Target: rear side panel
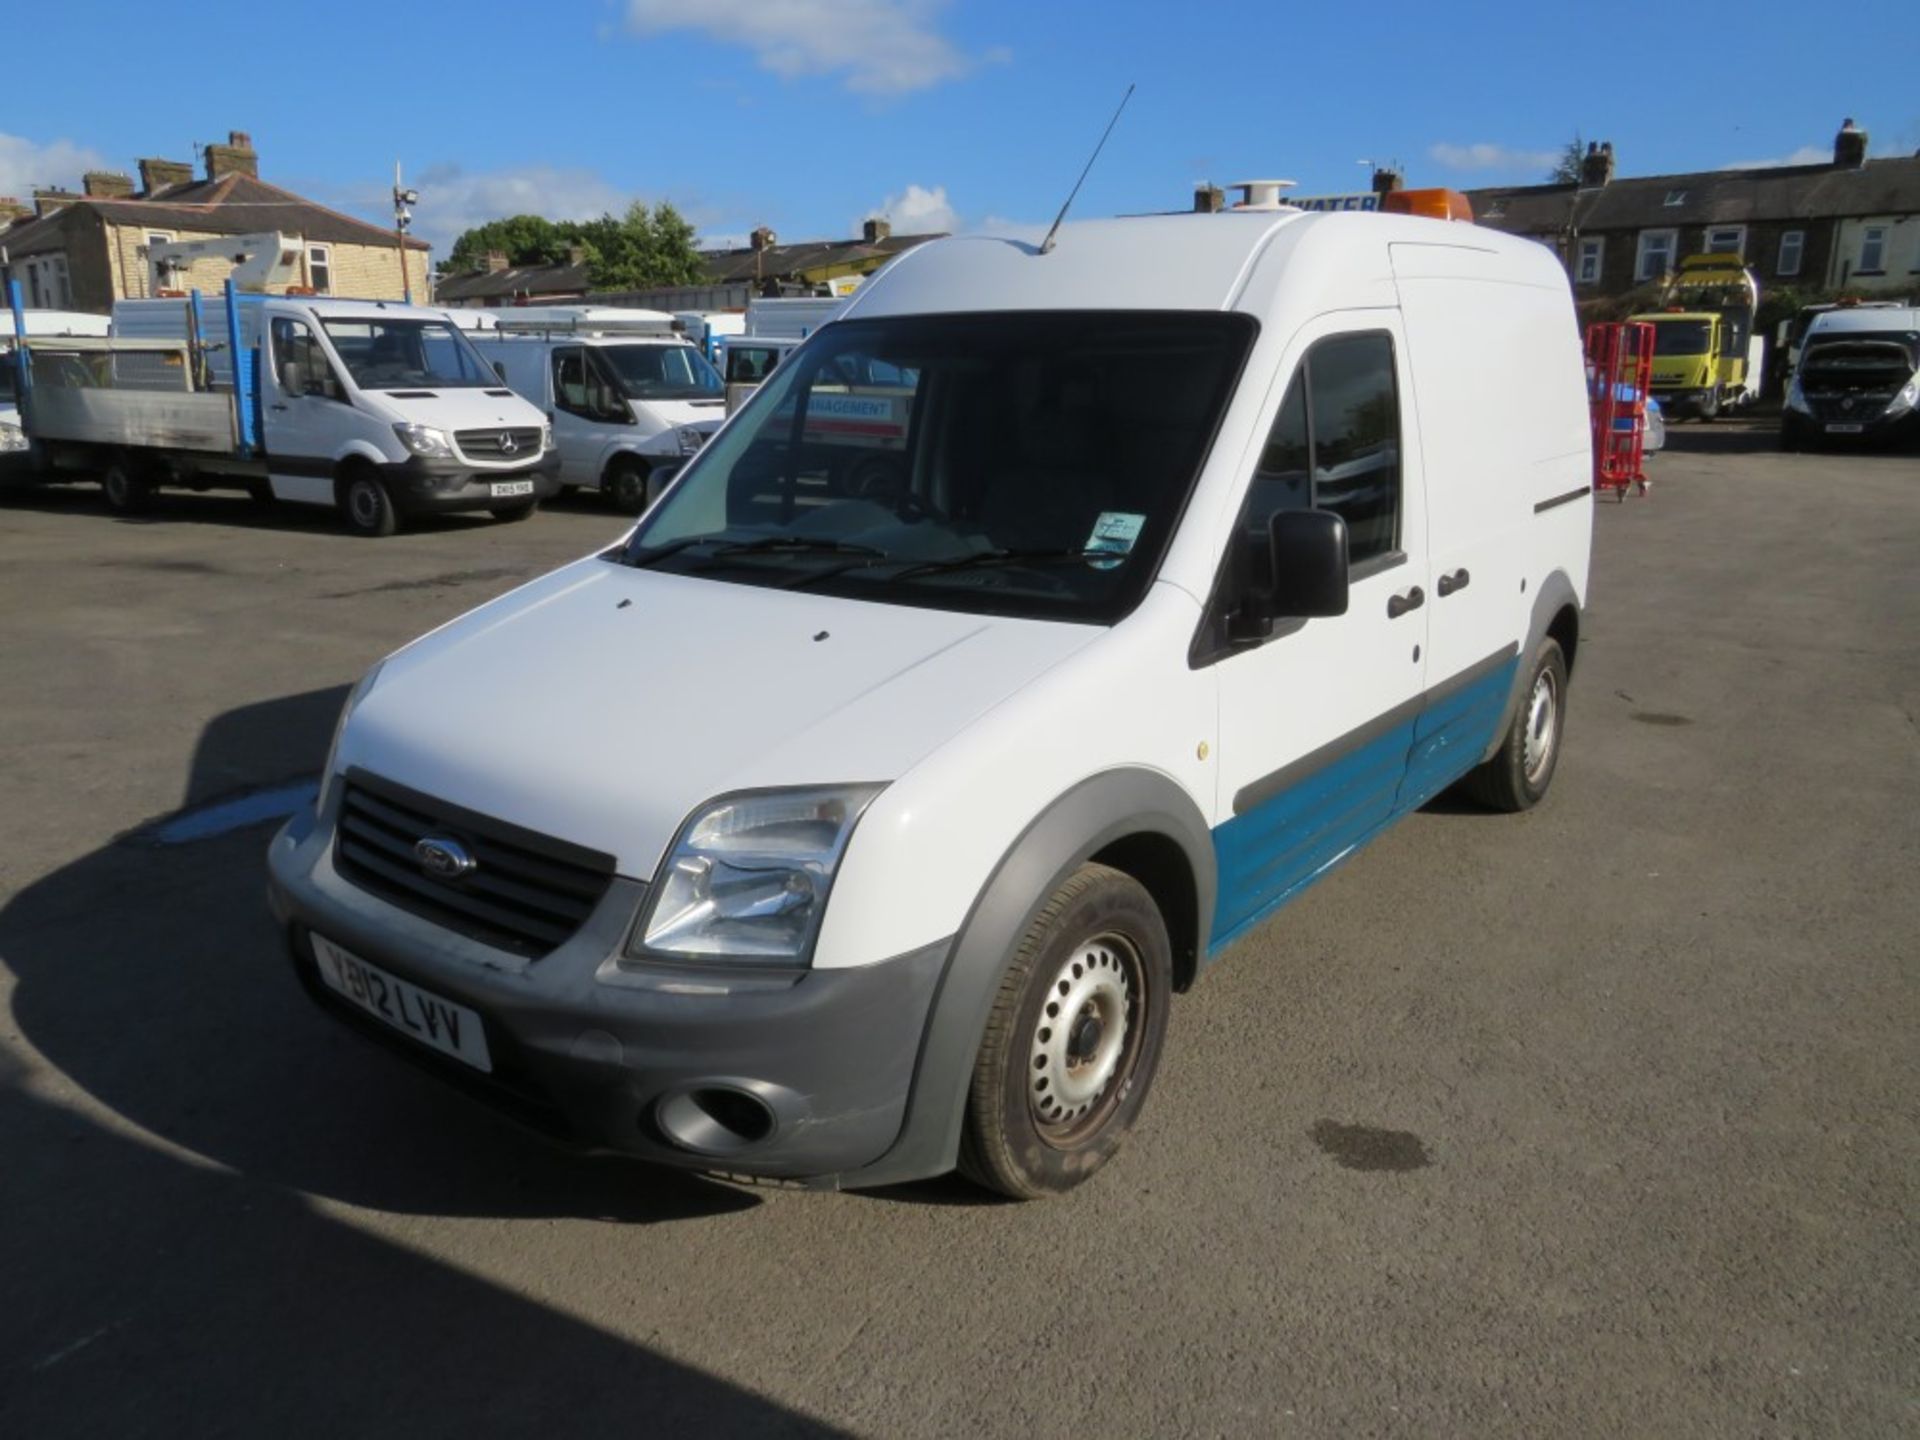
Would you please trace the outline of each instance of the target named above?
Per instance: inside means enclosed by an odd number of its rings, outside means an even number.
[[[1517,266],[1513,256],[1464,245],[1396,243],[1390,247],[1411,357],[1425,466],[1432,586],[1428,683],[1433,700],[1417,725],[1402,805],[1416,807],[1473,766],[1497,739],[1528,640],[1534,604],[1550,574],[1564,575],[1573,596],[1584,597],[1591,530],[1591,466],[1581,350],[1566,278],[1543,252],[1541,268]]]

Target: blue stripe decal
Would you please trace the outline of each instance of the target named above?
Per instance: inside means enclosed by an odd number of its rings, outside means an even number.
[[[1517,657],[1426,707],[1408,722],[1393,727],[1212,830],[1219,885],[1208,950],[1215,953],[1337,867],[1392,822],[1431,799],[1476,766],[1491,743],[1503,714],[1518,663]]]
[[[1213,834],[1219,888],[1209,947],[1216,950],[1299,892],[1377,832],[1390,817],[1402,780],[1415,724],[1411,722],[1394,728],[1300,780],[1286,790],[1215,828]]]
[[[1478,680],[1445,697],[1423,711],[1415,725],[1406,777],[1402,783],[1398,811],[1405,812],[1418,808],[1474,768],[1491,744],[1505,709],[1518,664],[1517,657]]]

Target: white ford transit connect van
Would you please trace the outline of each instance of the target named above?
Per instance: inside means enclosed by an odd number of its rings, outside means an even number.
[[[1554,777],[1580,629],[1592,519],[1582,354],[1566,275],[1546,248],[1466,225],[1398,216],[1284,211],[1128,219],[1067,226],[1052,252],[1001,237],[940,240],[902,256],[770,376],[628,537],[449,624],[376,665],[348,699],[318,801],[271,842],[271,892],[300,976],[322,1006],[528,1122],[580,1143],[717,1171],[873,1186],[954,1168],[1016,1197],[1067,1190],[1102,1166],[1137,1120],[1160,1058],[1170,1003],[1238,938],[1409,811],[1461,779],[1496,810],[1533,806]],[[528,748],[517,736],[565,732],[570,744]]]

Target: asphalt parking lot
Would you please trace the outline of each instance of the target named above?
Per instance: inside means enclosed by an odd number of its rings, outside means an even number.
[[[0,502],[0,1435],[854,1434],[859,1435],[1896,1435],[1920,1431],[1920,887],[1920,461],[1913,455],[1781,456],[1763,427],[1675,425],[1650,497],[1598,507],[1593,603],[1574,681],[1568,746],[1549,803],[1525,817],[1488,816],[1442,798],[1251,937],[1178,1007],[1143,1131],[1094,1184],[1054,1204],[999,1205],[950,1180],[866,1195],[747,1188],[549,1151],[322,1018],[296,988],[261,897],[266,824],[169,845],[152,827],[181,808],[314,773],[350,682],[397,643],[621,532],[620,517],[582,498],[515,526],[455,518],[375,543],[234,497],[177,496],[140,521],[110,518],[87,488]]]

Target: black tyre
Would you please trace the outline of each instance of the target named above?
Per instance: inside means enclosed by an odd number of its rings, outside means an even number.
[[[1024,936],[1002,979],[974,1066],[959,1168],[973,1182],[1013,1198],[1032,1199],[1066,1192],[1088,1179],[1116,1154],[1142,1109],[1164,1045],[1172,983],[1171,948],[1163,918],[1147,891],[1131,877],[1104,865],[1083,866],[1049,899]]]
[[[347,529],[353,534],[368,538],[381,538],[393,535],[398,527],[398,516],[387,488],[377,476],[364,470],[356,470],[342,478],[338,487],[338,505]]]
[[[109,508],[119,514],[139,514],[150,510],[154,488],[150,481],[136,474],[126,461],[116,461],[102,474],[101,481],[102,493]]]
[[[557,498],[570,499],[575,496],[580,488],[578,484],[561,484],[556,491]]]
[[[271,506],[276,502],[270,482],[266,480],[249,480],[246,485],[246,494],[256,504],[262,506]]]
[[[1701,401],[1697,413],[1697,418],[1703,422],[1710,422],[1716,419],[1720,411],[1721,401],[1717,391],[1712,391]]]
[[[607,470],[603,483],[603,492],[614,507],[627,514],[638,515],[646,509],[648,501],[647,468],[644,464],[629,460],[615,461]]]
[[[498,521],[509,523],[523,521],[531,517],[539,508],[540,500],[535,499],[519,502],[514,504],[490,507],[489,513]]]
[[[1530,809],[1544,797],[1555,773],[1564,732],[1568,673],[1563,653],[1555,639],[1547,638],[1536,651],[1521,701],[1498,753],[1466,777],[1462,788],[1474,799],[1493,810],[1514,813]]]

